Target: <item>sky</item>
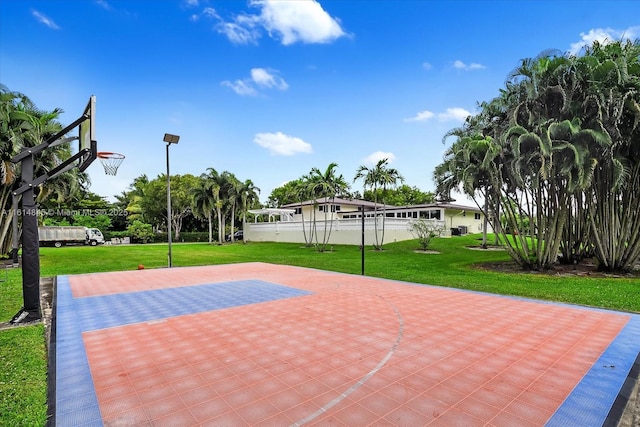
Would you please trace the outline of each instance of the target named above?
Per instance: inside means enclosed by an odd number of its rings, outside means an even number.
[[[352,182],[359,165],[370,167],[383,158],[404,177],[404,184],[426,191],[434,191],[433,171],[451,142],[441,140],[448,130],[462,125],[467,115],[476,113],[478,103],[496,98],[508,74],[525,58],[534,57],[549,48],[579,54],[584,45],[596,41],[640,38],[640,3],[636,1],[564,1],[290,0],[1,0],[0,5],[0,83],[31,98],[41,110],[63,109],[60,120],[65,126],[81,116],[91,94],[96,96],[96,133],[99,151],[117,152],[127,156],[115,176],[107,176],[98,160],[87,169],[91,182],[90,190],[113,201],[142,173],[153,179],[166,172],[165,132],[181,136],[178,144],[170,146],[170,173],[200,175],[210,169],[233,172],[240,181],[251,179],[260,190],[260,200],[265,202],[273,189],[308,173],[314,166],[323,172],[332,161],[338,164],[337,172],[356,190],[362,192],[362,182]],[[465,197],[453,195],[465,204]]]

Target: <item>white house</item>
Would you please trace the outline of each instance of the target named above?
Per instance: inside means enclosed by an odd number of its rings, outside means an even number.
[[[432,221],[444,230],[443,237],[462,234],[482,232],[484,214],[478,208],[448,203],[436,203],[407,206],[395,206],[379,204],[363,200],[327,199],[322,198],[288,205],[277,208],[250,210],[256,217],[256,222],[245,224],[244,239],[248,241],[263,241],[305,243],[305,233],[307,237],[313,232],[320,243],[326,235],[330,244],[361,244],[364,225],[365,246],[375,243],[374,223],[378,223],[378,233],[381,232],[383,219],[385,232],[384,243],[415,239],[410,230],[411,222],[421,218]],[[264,221],[258,223],[258,217]]]

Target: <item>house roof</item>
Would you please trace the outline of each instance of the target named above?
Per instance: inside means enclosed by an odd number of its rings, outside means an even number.
[[[291,214],[295,213],[295,209],[275,208],[263,208],[261,209],[256,209],[248,210],[249,213],[256,214],[263,214],[278,215]]]
[[[461,210],[475,212],[482,212],[478,207],[449,203],[435,202],[437,203],[421,204],[415,205],[399,206],[387,207],[387,209],[394,209],[398,210],[407,209],[417,209],[415,208],[424,209],[428,209],[441,208],[453,210]]]
[[[351,206],[364,206],[373,209],[376,205],[376,203],[364,200],[358,199],[345,199],[335,197],[337,198],[331,199],[320,198],[313,200],[309,200],[301,202],[288,204],[281,207],[286,208],[292,208],[317,204],[321,205],[326,204],[342,205]],[[394,207],[390,205],[385,205],[378,203],[376,207],[380,208],[384,207],[389,208]]]
[[[320,205],[327,204],[354,206],[365,206],[365,208],[373,209],[376,205],[374,202],[358,199],[346,199],[340,198],[330,199],[321,198],[314,200],[308,200],[301,203],[295,203],[284,205],[283,208],[292,208],[316,204]],[[377,205],[378,209],[384,208],[388,210],[423,209],[430,209],[441,208],[455,210],[464,210],[474,212],[482,212],[479,208],[472,206],[468,206],[451,203],[436,202],[434,203],[400,206],[386,205],[379,203]]]

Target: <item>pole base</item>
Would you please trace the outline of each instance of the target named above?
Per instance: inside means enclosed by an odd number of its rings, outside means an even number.
[[[16,325],[21,325],[38,322],[42,319],[39,310],[28,311],[23,308],[21,308],[19,312],[15,315],[13,317],[9,322],[9,324]]]

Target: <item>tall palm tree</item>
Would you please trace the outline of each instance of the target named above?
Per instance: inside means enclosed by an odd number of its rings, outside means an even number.
[[[378,236],[378,187],[380,180],[381,169],[388,160],[387,158],[379,160],[374,168],[370,168],[364,165],[359,166],[354,177],[354,182],[361,179],[363,180],[363,194],[366,193],[366,189],[369,188],[372,190],[374,200],[374,225],[375,243],[374,247],[379,250],[381,247]]]
[[[583,60],[577,59],[576,69],[581,73],[580,86],[584,94],[582,106],[583,125],[608,136],[609,140],[591,146],[591,154],[599,163],[594,172],[593,184],[586,193],[587,200],[594,201],[586,208],[600,269],[630,271],[640,259],[640,212],[637,208],[640,203],[640,39],[634,42],[616,42],[603,45],[597,42],[587,49]]]
[[[380,248],[384,243],[385,228],[386,210],[386,192],[388,188],[395,188],[399,182],[403,182],[404,178],[400,174],[397,169],[393,168],[388,168],[385,163],[385,167],[381,168],[380,180],[379,184],[381,188],[382,192],[383,213],[382,218],[382,232],[380,244]]]
[[[242,218],[243,230],[246,223],[246,215],[248,211],[249,206],[253,205],[260,200],[259,199],[260,188],[256,187],[251,179],[248,179],[241,183],[240,188],[240,197],[242,209]]]
[[[382,250],[382,246],[384,242],[384,230],[385,224],[384,199],[385,193],[387,188],[395,186],[398,182],[402,182],[403,178],[396,169],[387,167],[389,159],[385,158],[378,161],[374,167],[370,168],[362,164],[357,170],[353,181],[363,179],[363,186],[365,192],[367,187],[371,188],[374,196],[374,224],[375,246],[376,250]],[[378,198],[379,188],[381,192],[383,206],[382,223],[382,231],[380,239],[378,232]]]
[[[640,109],[640,43],[616,43],[603,45],[596,43],[581,57],[564,56],[553,53],[526,60],[508,77],[506,88],[496,100],[481,104],[481,112],[449,134],[457,138],[444,163],[436,168],[438,188],[445,192],[459,184],[473,196],[484,194],[492,209],[484,214],[491,217],[496,234],[505,234],[505,243],[513,258],[525,268],[547,269],[556,261],[559,250],[567,261],[577,261],[593,246],[602,269],[630,269],[640,256],[640,215],[634,207],[640,204]]]
[[[0,207],[3,211],[0,215],[0,253],[7,253],[12,245],[12,233],[8,232],[12,221],[10,196],[13,186],[17,185],[17,178],[20,173],[20,165],[11,163],[11,159],[25,148],[39,145],[59,131],[63,127],[57,120],[63,110],[57,109],[50,111],[39,110],[25,95],[8,90],[6,86],[0,84],[0,181],[2,185],[0,189]],[[34,175],[39,176],[53,169],[70,156],[69,144],[60,144],[41,153],[34,160]],[[50,180],[43,184],[39,189],[39,193],[45,196],[54,192],[73,194],[67,192],[78,188],[78,172],[74,170]]]
[[[207,168],[207,173],[200,176],[206,180],[213,196],[213,200],[218,220],[218,240],[219,244],[223,244],[224,232],[223,219],[222,212],[223,202],[221,198],[221,190],[225,183],[225,178],[213,168]]]
[[[331,213],[335,197],[344,193],[348,190],[348,185],[342,175],[337,175],[336,171],[338,164],[333,162],[328,165],[324,173],[317,168],[313,168],[310,173],[309,190],[315,199],[324,198],[324,229],[323,240],[319,247],[319,251],[324,251],[331,235],[333,223],[333,218],[329,221],[327,215]],[[327,223],[329,223],[329,228],[327,232]],[[317,242],[317,231],[316,229],[316,244]]]
[[[211,182],[205,177],[201,176],[197,185],[191,189],[191,193],[193,200],[192,213],[198,218],[206,218],[208,222],[208,233],[209,243],[212,243],[213,239],[213,223],[212,218],[215,207],[215,202],[211,186]]]
[[[310,183],[311,179],[309,175],[305,175],[296,181],[292,190],[292,197],[299,202],[300,206],[301,219],[304,241],[305,239],[305,246],[312,246],[314,235],[313,231],[315,227],[315,208],[313,211],[313,220],[309,220],[309,233],[306,232],[305,223],[303,202],[311,198]]]
[[[226,171],[222,174],[225,180],[224,191],[227,203],[230,208],[230,236],[231,242],[234,242],[234,235],[235,221],[236,207],[241,201],[241,195],[242,191],[241,187],[242,183],[238,180],[234,174]]]

